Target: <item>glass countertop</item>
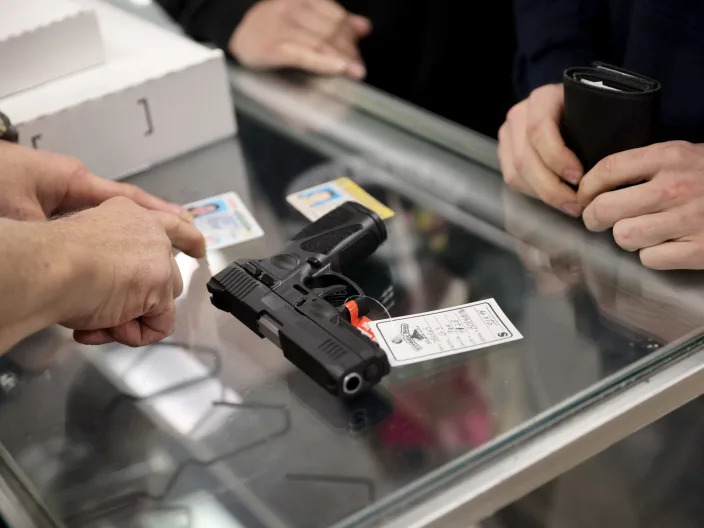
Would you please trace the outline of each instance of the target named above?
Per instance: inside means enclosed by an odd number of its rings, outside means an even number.
[[[367,88],[338,80],[252,73],[230,68],[239,130],[235,137],[154,168],[127,180],[169,200],[184,203],[228,191],[238,192],[266,232],[261,240],[212,252],[200,261],[177,256],[186,289],[177,303],[178,321],[173,337],[141,350],[112,345],[86,347],[75,344],[66,330],[55,326],[27,339],[2,358],[1,445],[6,467],[58,527],[336,527],[376,526],[390,520],[410,505],[420,504],[511,447],[518,446],[603,397],[628,390],[656,370],[701,348],[704,284],[701,273],[648,272],[634,256],[617,248],[607,235],[591,235],[580,223],[503,188],[493,142]],[[395,317],[493,297],[525,338],[511,343],[392,369],[378,388],[351,402],[342,402],[322,390],[285,359],[280,350],[210,304],[205,283],[234,258],[271,256],[307,222],[285,202],[287,194],[346,175],[396,212],[387,223],[388,242],[354,270],[352,278]]]
[[[2,402],[0,442],[23,481],[56,521],[71,526],[297,527],[364,526],[380,523],[409,501],[419,503],[507,445],[520,443],[582,405],[614,390],[623,391],[647,369],[685,353],[698,342],[704,304],[700,274],[649,272],[605,237],[588,234],[580,224],[505,190],[492,163],[492,142],[409,109],[367,89],[334,82],[232,72],[239,136],[142,173],[128,180],[169,200],[186,202],[234,189],[245,199],[267,234],[258,241],[209,253],[201,262],[178,256],[186,287],[178,303],[177,332],[165,342],[137,350],[119,346],[85,347],[74,344],[65,330],[53,327],[22,342],[5,357],[5,370],[19,380]],[[354,271],[354,279],[395,316],[493,298],[525,337],[521,341],[393,369],[377,390],[346,404],[329,395],[293,367],[274,345],[257,337],[232,317],[211,307],[205,285],[210,276],[235,258],[272,255],[307,222],[284,201],[291,192],[346,175],[397,212],[388,223],[389,241]],[[450,139],[430,136],[436,126]]]

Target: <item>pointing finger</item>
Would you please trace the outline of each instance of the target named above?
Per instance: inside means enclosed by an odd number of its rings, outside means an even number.
[[[651,180],[661,169],[691,165],[691,160],[697,147],[684,142],[675,141],[629,150],[614,154],[603,159],[585,176],[579,190],[580,202],[586,205],[601,193],[626,185],[639,183],[645,180]]]
[[[644,184],[598,194],[584,210],[583,219],[586,227],[592,231],[602,231],[612,227],[621,220],[658,212],[663,210],[668,206],[667,201],[663,199],[663,193],[660,185],[655,180]]]
[[[173,215],[159,211],[152,211],[152,213],[160,222],[171,242],[173,247],[195,258],[199,258],[204,256],[206,252],[205,240],[202,234],[191,224]]]
[[[70,183],[65,199],[61,206],[64,211],[74,211],[85,207],[96,206],[111,198],[119,196],[127,197],[139,205],[150,210],[161,211],[177,215],[183,214],[183,210],[180,205],[167,202],[150,194],[134,185],[107,180],[86,172],[82,177],[73,179]]]
[[[698,242],[692,241],[673,241],[640,250],[640,256],[641,262],[648,268],[660,270],[679,269],[702,269],[702,253]]]
[[[372,33],[373,27],[371,20],[365,17],[357,15],[349,15],[349,22],[350,26],[358,38],[363,38],[367,36]]]
[[[348,67],[348,62],[344,57],[311,49],[296,42],[286,41],[279,46],[278,53],[278,61],[281,66],[285,66],[299,68],[303,70],[322,75],[337,75],[345,73]]]

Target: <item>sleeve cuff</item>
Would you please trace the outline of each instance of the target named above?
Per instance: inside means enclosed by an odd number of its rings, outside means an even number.
[[[189,34],[196,39],[211,42],[228,53],[228,44],[232,34],[250,8],[257,3],[257,0],[232,0],[228,1],[214,0],[206,0],[188,20],[182,22]]]
[[[575,66],[588,66],[598,58],[590,51],[582,49],[565,49],[555,48],[534,58],[529,58],[525,56],[518,56],[515,73],[517,94],[523,99],[534,89],[547,84],[562,82],[563,73],[565,69]]]

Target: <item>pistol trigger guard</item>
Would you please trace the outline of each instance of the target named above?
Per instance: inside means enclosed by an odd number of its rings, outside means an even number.
[[[353,281],[343,275],[333,272],[329,272],[315,277],[308,286],[313,294],[320,298],[325,300],[334,306],[339,307],[351,297],[363,296],[361,288]]]
[[[347,296],[347,287],[344,285],[332,285],[334,286],[315,288],[312,291],[314,295],[322,299],[326,299],[330,297]]]
[[[364,292],[358,284],[352,280],[348,278],[344,278],[350,286],[353,291],[348,292],[350,297],[358,297],[364,296]]]

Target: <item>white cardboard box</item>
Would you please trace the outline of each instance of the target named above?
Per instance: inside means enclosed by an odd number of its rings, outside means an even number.
[[[0,100],[0,109],[9,116],[19,131],[22,144],[75,156],[81,159],[90,170],[103,177],[115,180],[235,133],[234,111],[222,52],[204,47],[96,0],[81,0],[82,5],[96,11],[105,48],[105,62],[101,65]]]
[[[0,73],[0,98],[5,96],[96,65],[103,61],[103,50],[95,13],[70,0],[0,0]]]

